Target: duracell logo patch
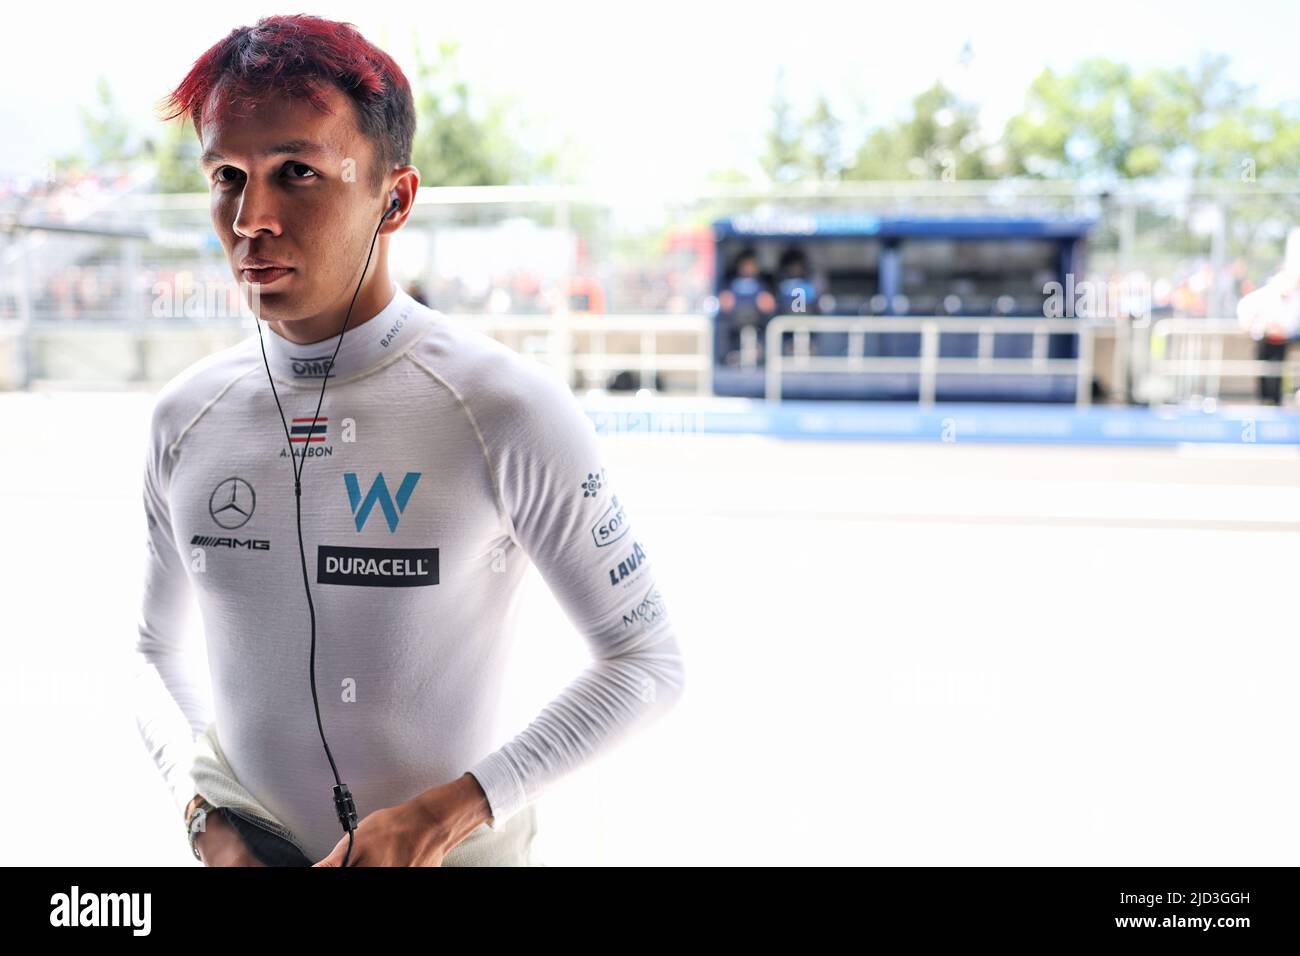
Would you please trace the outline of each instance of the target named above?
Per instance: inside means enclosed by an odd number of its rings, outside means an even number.
[[[317,583],[374,587],[415,587],[439,584],[438,548],[419,548],[413,549],[318,546]]]

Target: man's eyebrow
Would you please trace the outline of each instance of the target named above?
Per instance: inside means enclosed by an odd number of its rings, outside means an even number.
[[[324,146],[314,141],[303,139],[295,139],[275,145],[261,151],[259,155],[268,156],[287,154],[311,155],[332,152]],[[206,166],[226,158],[223,153],[209,147],[201,156],[201,165]]]

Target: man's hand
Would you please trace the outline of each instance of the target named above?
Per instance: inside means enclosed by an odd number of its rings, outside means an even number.
[[[403,803],[371,813],[359,822],[352,836],[353,846],[348,866],[440,866],[447,853],[480,825],[491,820],[491,811],[485,795],[475,777],[467,773],[451,783],[430,789]],[[345,833],[329,855],[313,865],[319,867],[341,867],[350,837]]]
[[[265,866],[250,850],[239,834],[226,818],[224,813],[218,810],[207,813],[203,828],[195,837],[194,845],[205,866]]]

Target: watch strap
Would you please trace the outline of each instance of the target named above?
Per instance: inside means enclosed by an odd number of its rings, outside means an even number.
[[[186,821],[186,829],[190,848],[196,859],[203,860],[197,851],[196,840],[199,829],[198,820],[203,819],[204,830],[206,827],[206,819],[208,814],[219,809],[201,795],[189,805]],[[204,814],[201,818],[200,813]]]

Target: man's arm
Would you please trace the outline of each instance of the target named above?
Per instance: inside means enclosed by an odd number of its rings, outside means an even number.
[[[194,742],[212,720],[211,694],[206,674],[193,665],[186,642],[189,592],[185,568],[175,545],[166,490],[171,464],[161,419],[160,404],[156,404],[152,415],[143,479],[143,503],[146,522],[146,560],[136,640],[133,649],[133,690],[138,731],[161,773],[182,818],[196,791],[191,771]]]
[[[532,362],[525,373],[511,367],[512,384],[505,397],[478,411],[486,454],[516,541],[528,553],[570,620],[586,640],[594,659],[521,733],[469,769],[486,796],[491,813],[490,828],[497,829],[552,782],[576,768],[636,727],[656,718],[672,706],[684,690],[684,668],[673,622],[655,576],[651,547],[637,535],[626,501],[619,497],[594,428],[568,388]]]

